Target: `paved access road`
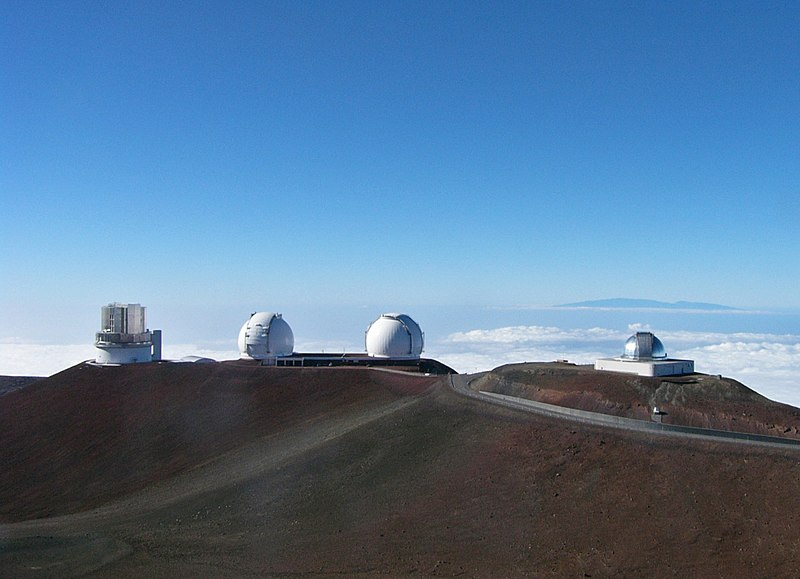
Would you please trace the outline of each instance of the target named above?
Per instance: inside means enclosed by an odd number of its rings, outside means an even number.
[[[580,423],[602,426],[631,431],[643,432],[720,442],[729,442],[784,449],[789,448],[800,450],[800,440],[763,435],[667,424],[645,421],[569,408],[496,393],[474,390],[469,387],[472,382],[486,375],[485,373],[466,375],[450,375],[450,384],[454,391],[470,398],[514,409],[567,420]]]

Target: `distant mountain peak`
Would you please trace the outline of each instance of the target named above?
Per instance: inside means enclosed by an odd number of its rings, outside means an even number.
[[[634,308],[684,310],[736,310],[732,307],[718,304],[699,302],[682,301],[672,302],[666,302],[648,299],[628,298],[612,298],[608,299],[594,300],[558,305],[554,307],[589,308],[616,308],[623,309]]]

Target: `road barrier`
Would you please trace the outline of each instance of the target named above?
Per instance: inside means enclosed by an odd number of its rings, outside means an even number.
[[[773,436],[695,427],[650,422],[623,417],[569,408],[487,391],[477,391],[470,389],[469,385],[471,381],[467,375],[451,376],[451,386],[457,392],[472,398],[500,404],[504,406],[532,412],[542,415],[584,423],[634,431],[672,435],[719,441],[721,439],[734,442],[754,444],[765,446],[800,449],[800,440]]]

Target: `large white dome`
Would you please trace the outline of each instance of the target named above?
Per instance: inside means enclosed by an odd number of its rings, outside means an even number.
[[[290,326],[279,314],[268,312],[259,312],[251,315],[250,319],[241,328],[238,339],[238,345],[240,353],[240,358],[249,359],[263,359],[273,357],[292,355],[294,348],[294,337]]]
[[[424,336],[418,324],[406,314],[383,314],[370,325],[366,333],[366,349],[369,356],[391,358],[419,358],[424,346]]]

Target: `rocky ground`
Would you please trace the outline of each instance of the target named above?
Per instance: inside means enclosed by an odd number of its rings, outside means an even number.
[[[596,371],[590,366],[549,363],[527,363],[502,366],[485,376],[477,387],[485,390],[573,408],[644,420],[649,420],[655,407],[663,413],[662,419],[664,423],[796,438],[800,438],[800,409],[769,400],[735,380],[715,375],[698,374],[670,377],[647,377]]]
[[[0,376],[0,396],[1,396],[20,389],[36,382],[42,378],[38,377],[16,376]]]
[[[283,369],[224,363],[200,366],[160,364],[115,368],[77,367],[0,399],[0,422],[5,443],[0,450],[0,575],[12,577],[62,576],[271,576],[289,574],[349,575],[594,576],[796,576],[800,570],[800,501],[800,455],[795,449],[775,450],[727,442],[711,443],[605,430],[527,414],[460,397],[450,389],[446,377],[408,375],[363,368]],[[752,399],[748,410],[759,417],[762,406],[776,413],[767,400]],[[507,383],[534,385],[506,375]],[[791,424],[791,414],[777,422]]]

